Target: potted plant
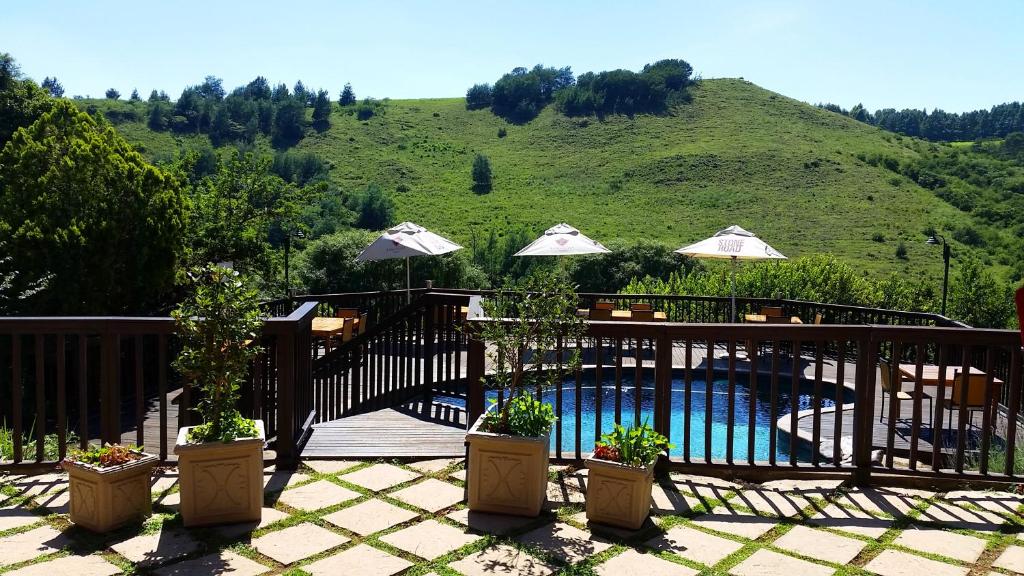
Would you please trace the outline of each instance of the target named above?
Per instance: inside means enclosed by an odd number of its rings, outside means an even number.
[[[195,288],[173,313],[182,347],[174,366],[199,391],[200,399],[195,409],[201,415],[202,425],[180,428],[174,450],[177,456],[180,476],[181,514],[185,527],[223,523],[260,521],[263,500],[263,452],[265,437],[262,421],[243,418],[237,407],[239,392],[254,357],[261,351],[255,344],[263,322],[256,291],[248,287],[236,271],[212,264],[188,274]]]
[[[134,446],[108,445],[104,446],[90,445],[87,450],[72,450],[61,464],[69,476],[70,514],[71,522],[97,532],[107,532],[130,522],[138,521],[151,515],[152,511],[150,481],[151,472],[157,460],[157,456],[144,453],[141,449]]]
[[[639,426],[625,428],[617,423],[611,433],[603,435],[595,450],[592,458],[586,460],[585,465],[589,469],[586,499],[586,514],[589,521],[636,530],[642,526],[648,515],[651,507],[654,466],[659,455],[665,450],[673,447],[666,438],[644,423]]]
[[[505,401],[499,404],[493,397],[490,406],[466,434],[469,456],[467,467],[468,504],[469,510],[529,516],[537,516],[545,502],[551,427],[557,418],[551,406],[535,395],[536,390],[559,385],[562,374],[577,369],[580,364],[580,352],[575,346],[567,357],[556,358],[559,342],[574,343],[584,334],[585,322],[576,315],[578,300],[572,286],[555,274],[533,274],[522,286],[503,289],[481,303],[487,320],[475,324],[471,336],[487,343],[487,356],[494,370],[487,383]],[[561,359],[561,370],[555,367]]]

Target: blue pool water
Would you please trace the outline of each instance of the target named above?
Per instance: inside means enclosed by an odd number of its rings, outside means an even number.
[[[712,382],[710,397],[705,380],[694,379],[691,384],[691,400],[689,433],[691,458],[702,459],[705,455],[705,426],[707,401],[711,401],[711,454],[713,459],[725,459],[729,424],[728,380],[723,375]],[[754,460],[763,462],[769,459],[771,424],[771,383],[769,378],[761,377],[753,391],[756,395],[754,417]],[[748,374],[737,374],[733,415],[733,456],[735,461],[747,460],[751,388]],[[557,407],[555,387],[543,391],[543,400],[556,406],[556,415],[560,417],[562,452],[570,457],[575,453],[576,415],[575,378],[567,378],[563,384],[560,414]],[[581,452],[590,452],[594,449],[597,406],[597,389],[595,377],[584,376],[580,408]],[[672,382],[671,403],[670,442],[676,446],[671,450],[672,457],[682,457],[684,447],[684,410],[685,380],[675,377]],[[601,394],[601,433],[610,432],[614,424],[616,394],[614,381],[611,377],[602,379]],[[634,379],[624,372],[622,380],[621,411],[623,424],[631,423],[634,417],[635,401]],[[645,379],[642,383],[640,399],[641,422],[646,421],[653,425],[654,381]],[[791,383],[787,377],[778,380],[777,419],[791,413]],[[797,410],[805,410],[814,406],[813,382],[801,381],[797,397]],[[818,402],[822,408],[834,406],[835,384],[823,383]],[[779,461],[789,459],[789,446],[785,435],[779,435],[776,444],[776,456]],[[797,450],[798,461],[810,461],[809,446],[800,444]],[[557,447],[557,432],[552,430],[552,451]],[[843,402],[852,402],[852,394],[847,390]],[[487,391],[486,398],[497,398],[496,391]]]

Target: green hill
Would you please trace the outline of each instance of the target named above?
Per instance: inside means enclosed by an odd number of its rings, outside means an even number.
[[[523,125],[510,124],[486,110],[467,111],[463,99],[387,100],[383,112],[364,122],[335,108],[330,129],[320,134],[311,129],[294,149],[312,151],[331,164],[330,179],[344,190],[354,190],[372,182],[394,192],[399,219],[412,220],[463,242],[512,226],[525,225],[537,231],[564,220],[600,240],[649,238],[680,246],[703,238],[726,225],[738,224],[752,231],[789,256],[832,251],[872,276],[897,272],[911,278],[927,273],[939,283],[942,251],[925,244],[923,230],[930,225],[947,232],[969,223],[968,216],[911,180],[868,160],[879,157],[901,160],[917,158],[937,145],[896,135],[783,96],[738,79],[712,79],[695,86],[691,103],[672,108],[668,115],[610,116],[602,120],[565,117],[549,106],[535,119]],[[143,120],[117,123],[118,129],[153,159],[166,158],[206,137],[177,137],[167,132],[154,133],[146,127]],[[489,156],[494,174],[494,191],[480,196],[471,190],[470,168],[476,152]],[[106,110],[133,104],[98,100],[82,102]],[[1010,233],[986,227],[982,232],[998,244]],[[900,242],[906,246],[906,259],[895,257]],[[982,249],[956,246],[958,251],[976,250],[983,257]],[[994,269],[1006,268],[989,258]]]

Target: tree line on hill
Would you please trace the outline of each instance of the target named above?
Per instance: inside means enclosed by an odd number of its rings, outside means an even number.
[[[878,109],[873,113],[859,104],[848,110],[832,103],[818,104],[821,108],[844,115],[865,123],[908,136],[919,137],[935,141],[970,141],[1004,137],[1013,132],[1024,132],[1024,106],[1017,102],[996,105],[987,111],[983,109],[960,113],[950,113],[935,108],[930,114],[927,110],[909,109],[897,110],[893,108]]]
[[[466,91],[466,105],[468,109],[490,108],[493,113],[512,122],[521,123],[531,121],[547,105],[554,103],[559,111],[568,116],[602,116],[616,114],[662,113],[673,103],[688,101],[689,95],[688,88],[694,83],[692,66],[683,59],[666,59],[644,66],[640,72],[617,70],[596,73],[590,72],[574,77],[570,67],[556,68],[537,65],[530,69],[519,67],[504,75],[492,84],[475,84]]]

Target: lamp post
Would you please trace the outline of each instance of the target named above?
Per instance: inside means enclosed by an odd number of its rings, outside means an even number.
[[[951,254],[951,250],[944,237],[934,232],[928,239],[926,243],[930,245],[937,245],[941,243],[943,247],[944,273],[943,278],[941,315],[946,316],[946,310],[948,282],[948,277]]]

